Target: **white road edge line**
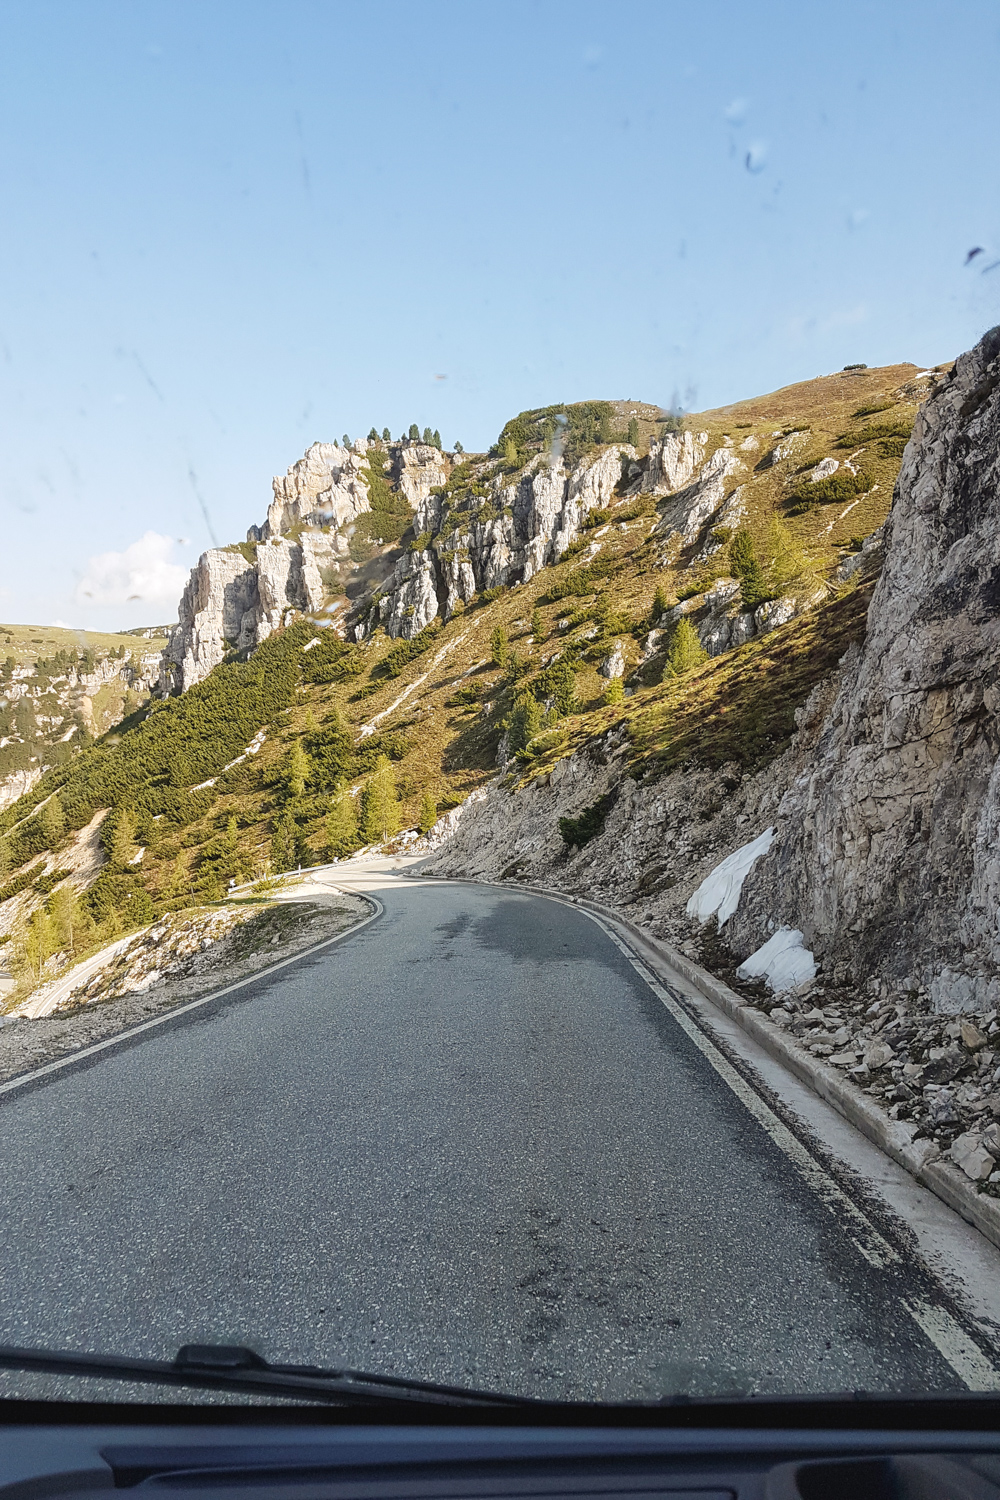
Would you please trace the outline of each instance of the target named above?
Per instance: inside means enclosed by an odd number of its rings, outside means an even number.
[[[750,1085],[741,1076],[709,1038],[617,934],[597,915],[573,904],[572,908],[589,918],[606,933],[724,1081],[793,1164],[810,1188],[831,1210],[847,1218],[853,1231],[850,1237],[862,1256],[878,1269],[900,1264],[899,1255]],[[902,1305],[958,1377],[972,1391],[1000,1391],[1000,1372],[946,1310],[921,1301],[902,1300]]]
[[[299,960],[347,938],[382,915],[384,908],[377,898],[367,893],[364,898],[375,904],[375,911],[346,930],[241,979],[230,985],[170,1010],[146,1022],[116,1034],[90,1046],[71,1053],[29,1073],[0,1084],[0,1095],[7,1094],[77,1062],[81,1059],[93,1055],[236,991],[248,984],[268,976]]]
[[[972,1392],[995,1392],[1000,1390],[1000,1375],[976,1345],[946,1310],[921,1301],[903,1303],[925,1335]]]

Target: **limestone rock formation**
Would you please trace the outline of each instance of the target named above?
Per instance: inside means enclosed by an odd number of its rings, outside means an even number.
[[[798,926],[815,952],[854,969],[927,985],[939,1009],[975,1008],[1000,1002],[1000,477],[1000,327],[962,358],[921,410],[904,458],[885,535],[886,561],[870,606],[867,640],[844,665],[839,692],[819,739],[814,766],[790,786],[780,805],[774,846],[749,877],[731,932],[738,951],[758,947],[771,922]]]
[[[321,571],[348,550],[346,541],[337,534],[303,532],[297,542],[281,536],[247,546],[248,557],[239,547],[205,551],[194,569],[180,601],[177,625],[170,636],[160,667],[160,691],[168,693],[184,690],[201,680],[231,652],[254,649],[285,621],[291,611],[316,612],[322,608],[325,594]]]
[[[278,537],[297,525],[341,526],[352,521],[369,508],[369,491],[366,476],[369,472],[366,440],[358,439],[351,448],[317,442],[283,475],[272,480],[273,497],[264,526],[249,528],[248,540],[255,541]]]
[[[432,495],[419,502],[414,529],[426,539],[423,548],[402,555],[376,609],[358,623],[355,636],[360,639],[379,623],[392,635],[414,636],[439,614],[446,619],[481,590],[526,581],[559,558],[578,536],[584,518],[593,510],[609,505],[622,478],[622,460],[635,461],[635,449],[626,444],[613,444],[568,470],[561,460],[551,463],[539,456],[512,480],[502,472],[491,475],[482,487],[488,498]]]

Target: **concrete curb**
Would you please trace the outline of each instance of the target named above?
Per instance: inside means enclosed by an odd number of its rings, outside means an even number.
[[[501,889],[525,890],[583,908],[621,927],[646,950],[645,956],[684,978],[698,993],[737,1023],[760,1047],[815,1092],[879,1148],[986,1237],[995,1246],[1000,1249],[1000,1200],[980,1195],[957,1167],[941,1159],[931,1141],[913,1142],[909,1126],[891,1121],[859,1090],[836,1071],[798,1046],[762,1013],[703,968],[614,909],[596,901],[525,882],[502,884],[495,882],[473,882],[496,885]]]

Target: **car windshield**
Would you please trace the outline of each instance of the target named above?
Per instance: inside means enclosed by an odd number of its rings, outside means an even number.
[[[830,7],[549,0],[348,4],[49,0],[0,10],[3,135],[0,732],[1,1397],[102,1394],[113,1400],[269,1400],[268,1393],[145,1391],[10,1350],[171,1361],[182,1346],[239,1346],[267,1361],[559,1401],[1000,1391],[1000,215],[996,206],[1000,33],[992,5],[921,0]]]

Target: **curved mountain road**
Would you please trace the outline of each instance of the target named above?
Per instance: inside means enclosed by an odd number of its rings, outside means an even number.
[[[933,1314],[942,1294],[919,1264],[864,1223],[818,1166],[811,1179],[606,933],[582,913],[537,896],[469,885],[372,877],[385,913],[337,945],[0,1098],[4,1148],[0,1211],[4,1257],[0,1342],[164,1357],[186,1342],[250,1342],[272,1359],[338,1364],[549,1397],[637,1398],[687,1391],[963,1390],[960,1371],[908,1310],[916,1300]],[[28,1392],[27,1377],[3,1376],[0,1393]]]

